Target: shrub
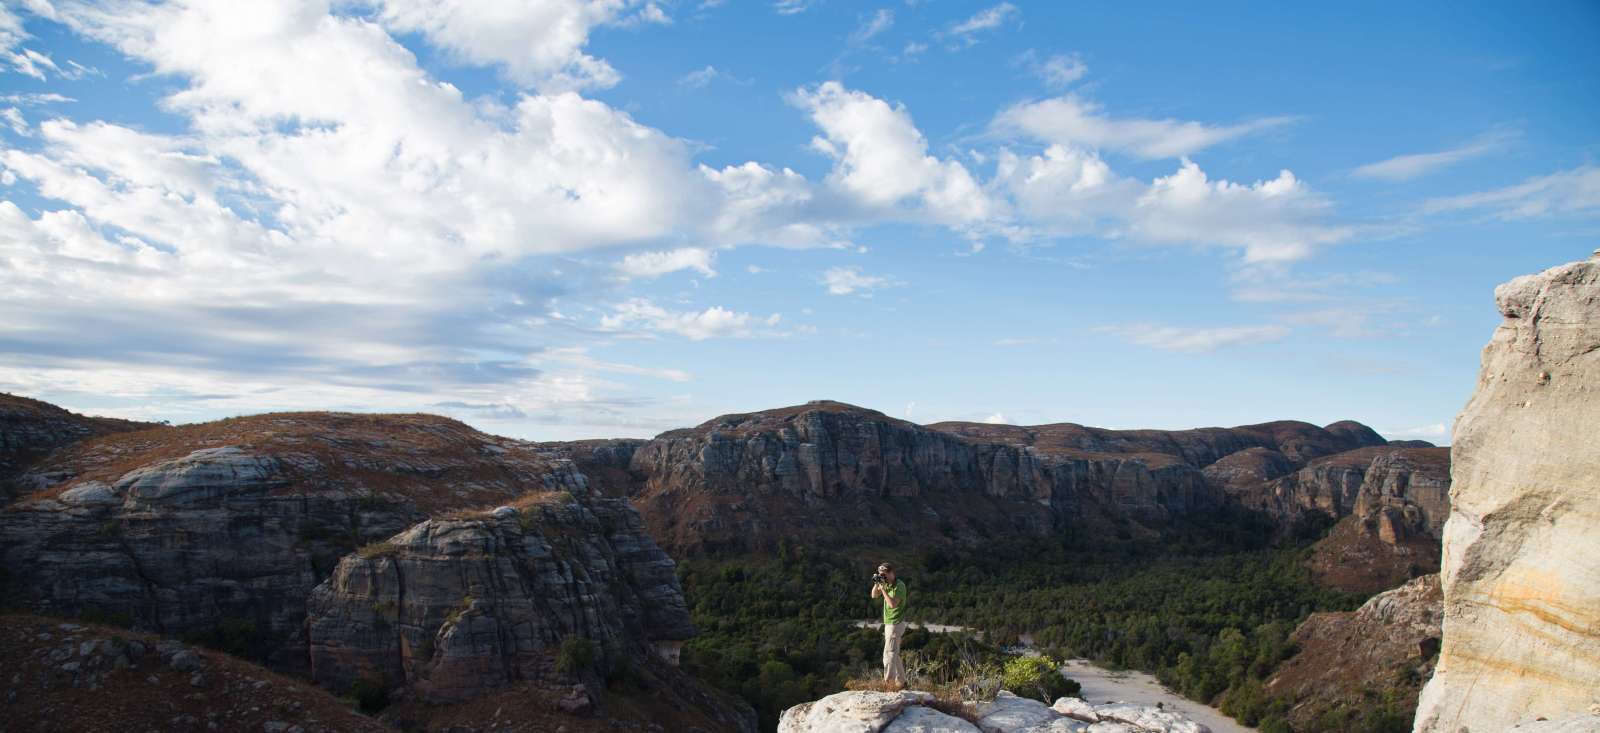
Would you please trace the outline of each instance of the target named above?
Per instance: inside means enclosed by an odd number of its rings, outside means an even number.
[[[358,706],[362,712],[370,715],[378,713],[389,704],[387,686],[381,678],[363,677],[352,683],[348,695]]]
[[[1057,698],[1076,694],[1082,689],[1079,684],[1064,677],[1059,670],[1060,663],[1046,657],[1029,657],[1014,657],[1005,663],[1002,679],[1004,687],[1019,696],[1031,698],[1050,705]]]
[[[568,636],[562,642],[557,655],[557,670],[563,674],[576,675],[591,668],[594,661],[595,647],[590,640],[575,636]]]

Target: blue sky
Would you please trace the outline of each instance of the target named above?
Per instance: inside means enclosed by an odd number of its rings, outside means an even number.
[[[24,0],[0,10],[0,387],[93,413],[182,422],[282,409],[425,411],[452,415],[491,432],[537,439],[649,435],[716,416],[828,397],[924,423],[952,419],[1173,428],[1291,419],[1364,421],[1389,436],[1442,441],[1475,382],[1478,352],[1498,322],[1491,291],[1506,279],[1588,256],[1600,239],[1600,6],[1585,4],[1152,5],[1134,9],[1059,3],[617,0],[142,3]]]

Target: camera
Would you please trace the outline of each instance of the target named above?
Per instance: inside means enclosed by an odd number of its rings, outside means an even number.
[[[876,573],[878,574],[874,574],[872,578],[875,584],[883,585],[887,585],[887,579],[885,575],[881,573]]]

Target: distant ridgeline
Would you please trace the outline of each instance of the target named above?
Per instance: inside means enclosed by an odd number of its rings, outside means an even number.
[[[604,491],[634,499],[656,540],[678,555],[775,548],[779,539],[850,543],[971,544],[1017,534],[1049,535],[1062,531],[1119,539],[1150,538],[1187,518],[1232,506],[1260,511],[1284,530],[1314,517],[1358,517],[1367,534],[1395,546],[1420,537],[1435,545],[1448,506],[1448,450],[1417,442],[1389,443],[1365,425],[1346,420],[1322,427],[1292,420],[1231,428],[1114,431],[1063,423],[1027,427],[954,422],[922,426],[867,409],[829,401],[716,418],[693,428],[669,431],[649,440],[600,440],[541,444],[570,459]]]

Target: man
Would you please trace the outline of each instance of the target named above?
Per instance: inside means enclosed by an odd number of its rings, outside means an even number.
[[[898,688],[903,687],[906,681],[905,673],[900,654],[900,643],[905,627],[901,620],[906,605],[907,591],[905,583],[897,579],[892,563],[884,562],[877,569],[882,581],[875,580],[871,595],[871,599],[883,598],[883,627],[885,640],[883,657],[884,671],[884,681]]]

